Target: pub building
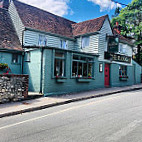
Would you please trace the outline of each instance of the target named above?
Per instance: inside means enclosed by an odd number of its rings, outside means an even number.
[[[53,95],[92,90],[99,88],[119,86],[125,86],[130,85],[137,84],[141,82],[141,66],[134,62],[132,58],[132,54],[134,45],[127,39],[120,35],[120,31],[118,29],[118,22],[114,29],[112,29],[108,15],[85,21],[78,23],[69,20],[55,15],[38,8],[28,5],[17,0],[8,1],[9,6],[6,12],[9,18],[11,18],[11,22],[7,20],[14,28],[17,34],[19,40],[24,52],[23,57],[20,61],[23,60],[17,65],[21,66],[20,69],[16,68],[11,68],[11,71],[14,72],[19,71],[19,74],[29,74],[29,92],[39,92],[45,95]],[[9,58],[5,58],[5,63],[9,63]]]

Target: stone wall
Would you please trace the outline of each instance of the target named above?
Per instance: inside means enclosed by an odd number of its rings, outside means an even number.
[[[27,75],[17,75],[10,74],[6,75],[0,75],[0,103],[2,103],[10,101],[16,101],[26,98],[28,95],[28,86],[29,76]]]

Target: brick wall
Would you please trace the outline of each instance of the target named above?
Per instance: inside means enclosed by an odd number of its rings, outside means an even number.
[[[29,76],[27,75],[16,75],[12,74],[4,75],[0,74],[0,103],[2,103],[10,101],[17,101],[21,99],[26,98],[28,95],[28,88]]]

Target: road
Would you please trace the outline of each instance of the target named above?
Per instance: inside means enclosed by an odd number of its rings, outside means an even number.
[[[0,119],[0,142],[142,142],[142,90],[138,90],[140,91],[122,93],[104,97],[87,100],[73,103],[56,107],[49,108],[47,109],[15,116]]]

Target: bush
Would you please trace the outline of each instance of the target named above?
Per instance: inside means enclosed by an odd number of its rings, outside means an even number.
[[[2,70],[8,68],[8,64],[4,63],[0,63],[0,70]]]

